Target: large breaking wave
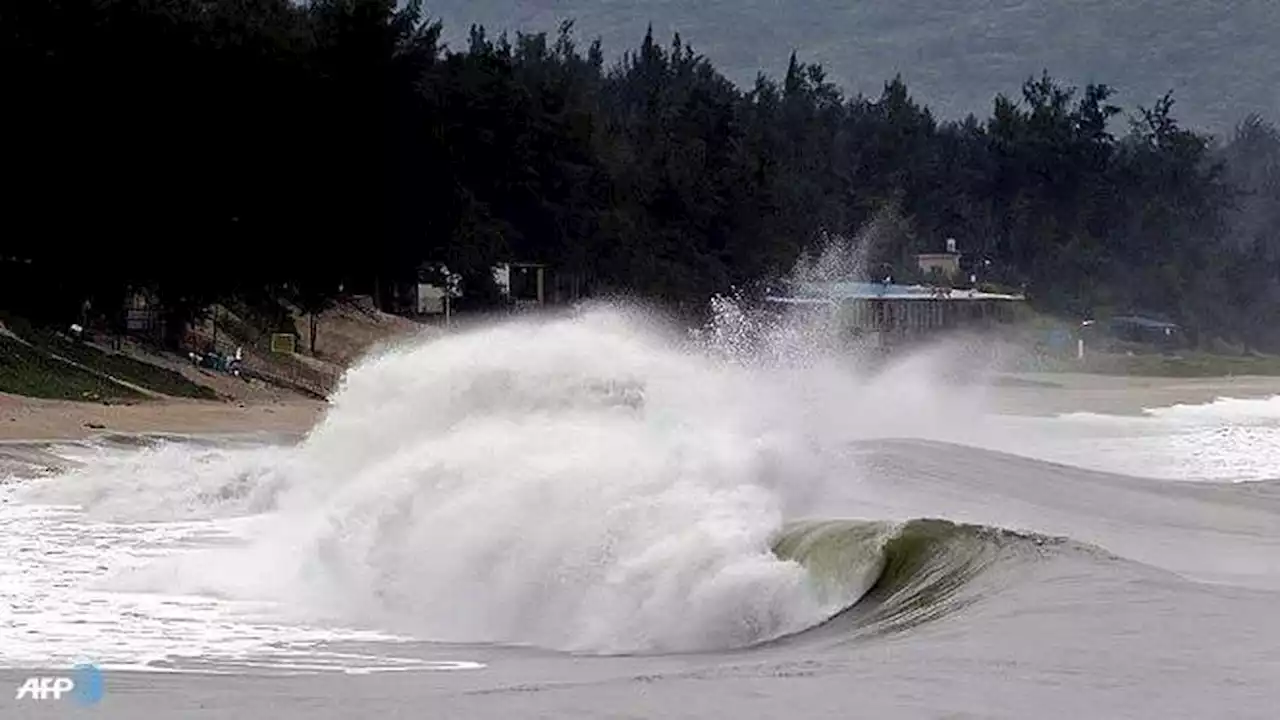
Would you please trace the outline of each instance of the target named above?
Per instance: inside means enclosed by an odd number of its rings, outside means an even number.
[[[178,556],[114,580],[115,588],[273,600],[308,617],[333,618],[437,641],[511,643],[593,653],[674,652],[749,646],[817,627],[852,607],[880,607],[898,623],[939,613],[962,581],[991,562],[992,538],[948,525],[846,521],[805,524],[798,517],[878,518],[874,497],[860,492],[852,440],[920,432],[977,407],[978,396],[934,384],[941,357],[924,355],[869,377],[854,372],[834,353],[816,351],[800,326],[758,324],[728,302],[708,333],[683,338],[633,310],[602,306],[555,319],[503,323],[408,346],[370,359],[349,373],[323,421],[296,448],[196,448],[170,443],[121,456],[94,458],[68,476],[27,488],[27,500],[80,505],[102,518],[145,521],[230,516],[257,516],[247,545]],[[846,502],[832,504],[836,484]]]

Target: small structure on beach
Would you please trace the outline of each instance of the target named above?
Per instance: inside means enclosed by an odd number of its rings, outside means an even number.
[[[148,290],[139,289],[128,292],[121,310],[123,330],[127,334],[159,343],[164,337],[166,329],[164,309],[156,295]]]
[[[866,339],[872,346],[887,347],[919,340],[951,331],[980,329],[1015,321],[1018,307],[1026,302],[1024,296],[969,289],[955,289],[929,286],[847,281],[797,283],[786,292],[769,296],[766,300],[777,307],[835,313],[840,327],[852,337]]]
[[[579,275],[561,270],[544,263],[530,262],[505,262],[492,265],[489,269],[499,303],[512,310],[527,310],[572,303],[586,295],[584,279]],[[424,263],[418,267],[416,283],[402,283],[396,288],[393,307],[398,314],[418,317],[440,315],[447,319],[457,300],[469,295],[464,278],[441,263]]]
[[[929,252],[916,254],[916,262],[920,273],[926,278],[935,278],[946,281],[953,281],[960,276],[962,254],[958,251],[956,240],[952,238],[947,238],[945,252]]]
[[[1090,320],[1082,324],[1081,336],[1092,346],[1113,350],[1141,351],[1144,347],[1149,351],[1167,351],[1186,347],[1190,344],[1186,332],[1181,326],[1160,318],[1137,315],[1120,315],[1097,321]]]
[[[501,294],[517,309],[525,309],[574,303],[585,295],[584,282],[581,276],[543,263],[525,262],[509,262],[493,266],[492,273]]]

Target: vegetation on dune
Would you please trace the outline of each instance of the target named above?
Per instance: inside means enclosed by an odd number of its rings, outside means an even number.
[[[179,343],[185,326],[213,303],[283,299],[307,313],[323,311],[341,291],[385,295],[399,282],[416,281],[421,262],[442,262],[463,275],[469,303],[492,297],[488,265],[506,260],[539,260],[581,277],[592,291],[640,294],[675,306],[700,307],[710,295],[780,276],[828,233],[850,236],[882,217],[868,263],[907,278],[912,253],[939,249],[950,236],[980,265],[983,282],[1025,289],[1039,310],[1079,317],[1131,311],[1162,313],[1189,328],[1204,344],[1217,337],[1261,349],[1280,349],[1280,134],[1259,119],[1250,120],[1225,144],[1179,125],[1169,96],[1132,112],[1127,129],[1106,85],[1070,88],[1045,76],[1028,81],[1020,98],[997,97],[990,117],[942,122],[895,80],[877,97],[844,97],[819,68],[793,59],[785,76],[738,88],[678,38],[666,46],[650,36],[621,62],[606,66],[600,46],[578,47],[570,33],[493,38],[477,27],[463,48],[443,48],[438,25],[392,0],[247,0],[230,4],[195,0],[65,0],[55,3],[7,3],[0,7],[0,60],[9,68],[12,151],[7,159],[5,247],[0,251],[0,306],[45,322],[75,322],[88,299],[98,313],[119,307],[128,289],[146,288],[159,296],[169,316],[169,342]]]
[[[1070,370],[1115,375],[1130,375],[1179,378],[1238,376],[1280,376],[1280,357],[1272,355],[1256,355],[1232,356],[1200,352],[1189,352],[1173,355],[1157,355],[1095,354],[1082,363],[1069,368]]]
[[[55,399],[107,401],[141,399],[143,394],[98,375],[52,358],[47,353],[9,336],[0,334],[0,392]]]
[[[49,330],[35,327],[24,320],[3,313],[4,325],[13,336],[0,335],[10,345],[5,348],[8,360],[4,365],[4,378],[0,379],[0,391],[44,397],[71,399],[100,399],[116,397],[141,398],[143,394],[115,380],[168,396],[202,399],[217,399],[217,395],[212,389],[192,382],[178,372],[118,353],[107,351]],[[23,392],[20,388],[36,388],[36,392]],[[50,377],[42,380],[39,373],[48,373]]]
[[[201,399],[217,399],[218,395],[212,389],[192,382],[176,371],[165,368],[121,354],[104,351],[92,346],[67,341],[62,343],[41,345],[43,349],[82,365],[94,371],[168,396]]]

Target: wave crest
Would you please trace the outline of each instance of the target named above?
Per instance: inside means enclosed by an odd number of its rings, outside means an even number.
[[[1043,559],[1067,546],[1068,540],[979,525],[964,524],[938,519],[918,519],[900,523],[842,520],[816,520],[789,524],[774,545],[779,556],[801,562],[820,585],[837,586],[848,583],[867,587],[856,600],[824,626],[824,630],[846,640],[901,632],[952,614],[985,597],[990,588],[976,588],[973,581],[998,569],[1007,573],[1024,564]]]
[[[770,326],[679,341],[632,313],[599,309],[549,321],[511,322],[431,340],[372,358],[349,373],[322,423],[296,448],[195,452],[170,445],[93,465],[48,495],[78,502],[93,511],[140,520],[269,513],[249,546],[183,557],[134,581],[155,590],[274,600],[303,614],[439,641],[523,644],[592,653],[677,652],[750,646],[813,628],[853,605],[881,575],[873,542],[862,555],[842,554],[843,570],[820,581],[803,563],[819,561],[816,548],[802,561],[773,552],[788,519],[825,508],[829,485],[851,482],[851,439],[939,421],[944,408],[966,405],[931,389],[928,363],[903,364],[876,378],[858,378],[835,357],[797,358],[795,338]]]

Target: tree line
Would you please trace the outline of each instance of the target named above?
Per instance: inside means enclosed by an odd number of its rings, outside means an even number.
[[[677,36],[668,44],[649,35],[620,61],[607,63],[599,42],[581,47],[566,23],[559,33],[493,37],[474,27],[465,48],[448,48],[418,5],[375,0],[52,0],[0,6],[0,46],[9,120],[0,271],[0,307],[51,323],[76,317],[87,299],[96,308],[118,308],[126,292],[144,287],[161,299],[176,327],[227,297],[321,309],[342,292],[386,293],[398,283],[415,280],[422,262],[442,263],[462,273],[470,303],[493,298],[486,268],[498,261],[539,261],[584,278],[594,292],[628,292],[677,306],[697,306],[714,294],[780,277],[827,235],[853,236],[879,218],[868,262],[909,280],[915,252],[940,250],[948,237],[981,266],[982,281],[1020,288],[1045,311],[1082,317],[1115,312],[1159,312],[1210,338],[1270,349],[1280,348],[1280,135],[1270,123],[1250,117],[1231,138],[1216,139],[1178,124],[1171,95],[1125,114],[1105,84],[1074,88],[1043,75],[1029,79],[1019,97],[996,97],[988,118],[938,119],[894,78],[878,97],[846,97],[817,66],[792,59],[784,77],[736,87]]]

